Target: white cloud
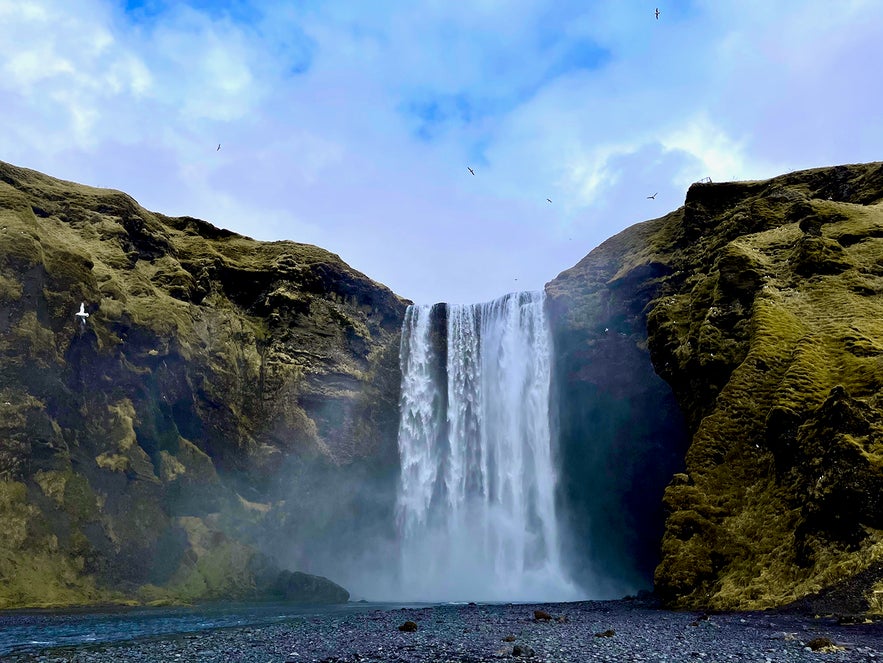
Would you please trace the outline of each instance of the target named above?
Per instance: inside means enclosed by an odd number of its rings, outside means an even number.
[[[255,237],[317,242],[402,294],[421,301],[486,299],[517,287],[536,288],[627,224],[664,213],[682,202],[685,187],[698,178],[765,177],[787,169],[878,158],[883,144],[882,89],[876,85],[876,62],[883,61],[883,4],[856,0],[832,6],[825,0],[793,4],[702,0],[665,7],[658,22],[644,5],[619,0],[478,2],[467,7],[437,0],[415,2],[256,3],[250,12],[199,11],[180,3],[138,22],[109,0],[0,1],[0,110],[6,131],[0,133],[0,158],[69,179],[122,188],[158,212],[195,215]]]
[[[603,146],[586,152],[581,152],[572,156],[565,164],[567,171],[567,178],[566,187],[576,194],[579,204],[583,206],[589,206],[600,202],[600,197],[619,179],[619,174],[611,169],[610,161],[613,156],[628,154],[630,150],[626,148],[619,148],[608,146]]]
[[[737,179],[743,179],[746,172],[741,145],[731,138],[711,121],[705,113],[701,113],[661,138],[660,143],[667,150],[679,150],[695,158],[700,163],[705,174],[700,177],[711,177],[714,181]],[[691,183],[697,180],[695,168],[689,171],[676,173],[672,179],[674,183],[687,189]]]
[[[61,74],[73,74],[75,70],[70,61],[59,57],[52,51],[51,45],[45,44],[37,50],[23,52],[12,56],[4,67],[4,73],[8,76],[17,84],[26,87],[43,80]]]
[[[259,81],[253,72],[260,59],[260,47],[254,37],[247,34],[244,29],[225,20],[213,20],[205,15],[183,7],[169,14],[154,30],[145,32],[138,47],[151,54],[156,82],[150,94],[171,109],[180,107],[182,118],[188,122],[203,120],[230,121],[243,117],[258,107],[265,95],[269,81]]]

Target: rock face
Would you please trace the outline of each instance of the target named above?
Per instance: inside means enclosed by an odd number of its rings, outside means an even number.
[[[330,580],[319,576],[297,572],[291,573],[287,571],[281,571],[274,587],[282,599],[302,603],[323,603],[327,604],[344,603],[349,600],[349,592]]]
[[[578,392],[614,392],[618,374],[638,375],[646,391],[629,381],[619,393],[606,393],[616,407],[647,412],[632,434],[611,422],[601,444],[620,436],[615,446],[629,474],[639,475],[659,463],[670,473],[682,440],[671,420],[658,412],[673,395],[685,420],[687,448],[683,470],[673,475],[663,497],[667,516],[654,586],[668,606],[760,609],[839,588],[878,612],[883,545],[883,322],[883,164],[869,164],[808,170],[764,181],[692,185],[682,208],[662,218],[634,226],[604,244],[547,286],[563,354],[559,362],[559,386]],[[595,413],[573,414],[580,406],[568,395],[563,406],[564,458],[593,454],[598,443],[583,426]],[[646,517],[653,502],[631,503],[629,485],[613,491],[626,510],[618,518]],[[598,489],[570,484],[571,499]],[[670,390],[649,374],[644,351]],[[659,467],[649,486],[654,490],[663,473]]]
[[[545,287],[554,340],[553,388],[560,457],[559,499],[566,522],[565,559],[571,560],[571,574],[583,587],[611,598],[651,588],[653,571],[659,561],[659,544],[663,531],[662,493],[674,473],[683,469],[688,436],[671,388],[654,372],[647,343],[646,308],[665,282],[669,269],[646,255],[644,248],[664,222],[660,220],[635,226],[599,246],[576,266],[564,272]]]
[[[258,242],[189,217],[171,218],[145,210],[124,193],[65,182],[0,162],[0,530],[0,608],[120,600],[190,600],[256,596],[276,582],[274,566],[256,550],[260,530],[291,533],[285,524],[299,523],[300,536],[286,542],[292,550],[309,538],[310,509],[297,501],[306,478],[317,473],[344,483],[352,467],[382,483],[397,472],[398,348],[401,321],[407,303],[322,249],[292,242]],[[381,496],[371,509],[392,509],[390,500]],[[74,317],[82,301],[89,318]]]

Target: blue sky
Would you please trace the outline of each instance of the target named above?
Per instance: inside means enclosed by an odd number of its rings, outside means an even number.
[[[149,209],[173,215],[192,215],[261,240],[288,239],[320,245],[405,297],[423,303],[484,301],[514,290],[538,289],[609,236],[638,221],[662,215],[682,204],[689,183],[707,176],[717,180],[762,178],[799,168],[880,159],[883,154],[883,38],[883,4],[874,0],[680,0],[607,0],[339,1],[209,0],[0,0],[0,159],[75,181],[125,190]]]

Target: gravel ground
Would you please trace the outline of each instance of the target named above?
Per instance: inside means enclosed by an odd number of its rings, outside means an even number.
[[[533,605],[463,605],[375,611],[293,619],[289,622],[265,626],[232,628],[106,645],[48,650],[39,653],[6,657],[3,661],[88,662],[134,661],[172,663],[179,661],[266,663],[291,662],[353,663],[370,661],[411,662],[447,661],[466,662],[521,660],[558,662],[581,661],[750,661],[758,663],[804,661],[883,661],[883,623],[846,624],[831,618],[817,618],[795,614],[751,613],[704,614],[658,610],[636,601],[615,601]],[[809,646],[817,638],[828,638],[833,645],[815,651]],[[408,632],[399,629],[407,620],[416,623],[416,631]],[[552,619],[536,619],[534,610],[544,610]]]

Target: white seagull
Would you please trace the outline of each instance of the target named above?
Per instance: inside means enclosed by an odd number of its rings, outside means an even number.
[[[88,318],[90,314],[85,311],[84,303],[81,302],[80,310],[75,314],[75,317],[79,318],[83,325],[85,326],[86,322],[86,318]]]

